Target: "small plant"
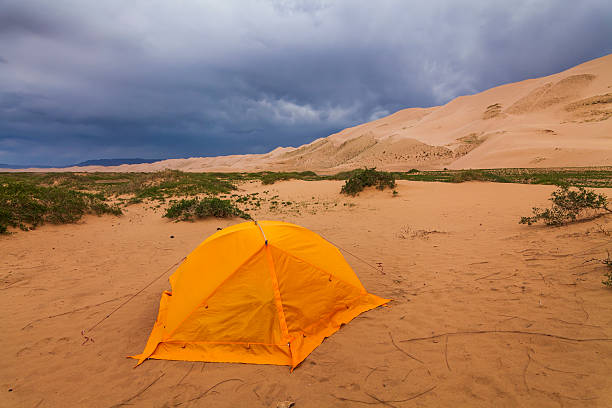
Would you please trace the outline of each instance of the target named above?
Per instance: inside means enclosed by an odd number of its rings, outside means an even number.
[[[166,211],[163,217],[174,219],[180,221],[190,221],[196,219],[210,217],[225,218],[237,216],[246,219],[251,219],[250,215],[236,207],[230,200],[224,200],[215,197],[199,199],[197,198],[191,199],[183,199],[170,206]]]
[[[608,251],[608,255],[606,259],[600,261],[608,267],[608,272],[605,273],[604,276],[606,279],[602,282],[605,286],[610,287],[612,287],[612,259],[609,252]]]
[[[411,227],[407,225],[400,228],[399,232],[397,235],[398,238],[403,239],[413,239],[417,238],[424,239],[429,239],[429,236],[435,234],[445,234],[446,232],[435,230],[426,229],[422,229],[416,230],[411,228]]]
[[[550,200],[552,204],[551,208],[544,209],[533,207],[533,216],[527,217],[522,217],[519,223],[530,225],[542,221],[547,225],[552,225],[557,226],[576,221],[581,214],[588,210],[603,210],[612,212],[607,206],[608,201],[606,196],[602,194],[598,194],[593,190],[588,190],[582,187],[574,188],[565,185],[560,187],[551,194]]]
[[[355,196],[365,188],[373,186],[380,190],[384,190],[386,188],[394,189],[396,185],[394,175],[388,172],[376,171],[375,168],[365,168],[363,169],[354,170],[351,175],[345,183],[341,190],[341,193],[353,196]]]

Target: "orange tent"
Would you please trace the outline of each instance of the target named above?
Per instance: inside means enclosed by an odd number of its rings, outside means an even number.
[[[175,360],[222,362],[234,362],[296,366],[308,356],[321,342],[359,314],[389,301],[368,293],[336,247],[312,231],[290,223],[271,221],[241,223],[219,231],[208,238],[191,253],[170,278],[172,290],[162,293],[158,317],[143,353],[133,357],[141,363],[148,358]]]

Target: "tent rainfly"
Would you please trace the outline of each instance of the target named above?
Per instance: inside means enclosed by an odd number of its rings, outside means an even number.
[[[140,365],[146,358],[175,360],[286,365],[295,368],[328,336],[360,314],[389,301],[368,293],[342,255],[336,247],[312,231],[290,223],[274,221],[250,222],[235,225],[219,231],[202,242],[184,261],[170,278],[172,291],[163,291],[158,316],[143,353],[134,357]]]

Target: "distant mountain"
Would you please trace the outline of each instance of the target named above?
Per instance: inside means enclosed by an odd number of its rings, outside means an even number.
[[[79,167],[86,166],[116,166],[126,164],[135,164],[152,163],[162,160],[160,159],[153,159],[131,158],[119,158],[115,159],[105,159],[89,160],[82,162],[69,166],[64,167],[71,167],[75,166]]]
[[[20,169],[37,168],[41,169],[50,168],[59,169],[71,167],[98,166],[117,166],[125,164],[133,165],[136,164],[145,164],[152,163],[162,160],[160,159],[125,158],[118,158],[116,159],[101,159],[84,161],[77,164],[73,164],[65,166],[39,165],[33,164],[22,165],[10,164],[4,164],[0,163],[0,169]]]

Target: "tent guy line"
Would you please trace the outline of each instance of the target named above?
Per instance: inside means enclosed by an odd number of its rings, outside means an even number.
[[[183,256],[183,258],[176,262],[167,269],[161,274],[155,278],[146,285],[109,313],[99,321],[87,330],[82,330],[81,335],[84,339],[83,345],[90,341],[94,342],[92,338],[86,335],[93,331],[94,329],[120,309],[137,296],[166,274],[171,270],[177,266],[187,258]]]

